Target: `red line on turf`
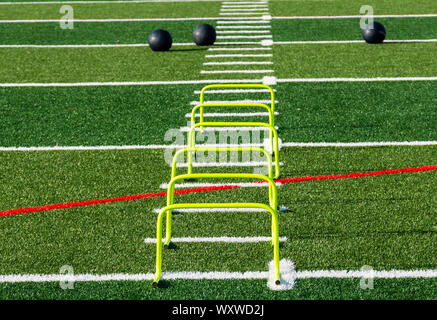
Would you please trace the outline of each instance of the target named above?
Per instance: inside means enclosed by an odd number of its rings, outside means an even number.
[[[43,206],[12,209],[4,211],[0,211],[0,216],[7,216],[20,214],[69,208],[115,202],[135,200],[156,197],[162,197],[167,195],[167,192],[163,191],[163,192],[150,193],[124,196],[112,198],[97,199],[91,200],[71,202],[47,205]],[[381,175],[429,171],[433,170],[437,170],[437,165],[425,166],[408,168],[385,170],[357,173],[331,175],[311,176],[278,179],[274,182],[285,183],[292,183],[315,180],[322,180],[341,179],[367,177]],[[222,186],[215,186],[184,189],[175,190],[175,194],[185,194],[209,191],[214,191],[241,188],[237,185],[226,185]],[[257,183],[266,183],[266,181],[257,181]]]

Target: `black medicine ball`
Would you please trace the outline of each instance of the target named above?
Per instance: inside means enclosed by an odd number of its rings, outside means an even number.
[[[216,32],[214,28],[211,25],[207,24],[200,24],[194,29],[193,34],[193,40],[197,45],[202,46],[213,45],[216,39]]]
[[[156,29],[149,34],[148,39],[148,43],[150,47],[153,51],[167,51],[171,48],[172,44],[172,38],[169,32],[165,30],[161,29]]]
[[[364,39],[367,43],[375,44],[383,42],[386,36],[386,31],[384,27],[381,23],[374,21],[373,23],[373,27],[372,29],[371,24],[366,25],[364,29],[362,31],[362,35]]]

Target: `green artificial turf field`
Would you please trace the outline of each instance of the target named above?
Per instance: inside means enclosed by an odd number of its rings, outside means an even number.
[[[3,59],[0,74],[0,224],[2,243],[0,247],[0,299],[374,299],[437,299],[437,6],[434,0],[407,1],[399,0],[368,1],[387,30],[387,42],[373,46],[362,41],[359,19],[361,1],[261,0],[261,9],[244,12],[227,10],[237,5],[257,6],[238,1],[198,1],[110,3],[71,3],[75,19],[100,19],[74,22],[74,29],[61,29],[58,20],[61,3],[0,3],[0,55]],[[152,279],[155,271],[157,210],[167,205],[163,185],[170,180],[171,169],[166,160],[176,147],[188,143],[183,128],[190,125],[188,115],[199,100],[199,92],[207,83],[268,83],[275,91],[275,121],[281,141],[279,155],[281,176],[278,187],[280,258],[293,262],[296,277],[292,289],[275,291],[267,286],[268,263],[274,258],[271,243],[259,238],[271,236],[270,216],[257,212],[174,212],[172,237],[190,240],[175,243],[163,252],[164,287],[152,288]],[[175,196],[176,203],[269,202],[267,188],[246,186],[209,190],[199,183],[228,184],[252,181],[215,180],[195,181],[183,187],[188,193]],[[207,108],[207,121],[268,121],[264,114],[236,114],[260,110]],[[267,92],[208,92],[205,101],[257,100],[270,105]],[[154,52],[145,45],[149,32],[160,27],[171,32],[174,44],[169,52]],[[209,23],[217,29],[216,44],[202,48],[192,43],[192,29],[200,23]],[[228,158],[217,167],[195,167],[194,172],[254,172],[254,166],[234,167]],[[70,265],[76,278],[73,290],[60,288],[61,267]],[[373,290],[359,287],[364,274],[353,275],[367,265],[376,272]],[[236,143],[254,142],[256,130],[247,135],[240,131]],[[215,133],[209,142],[218,142],[221,134]],[[177,174],[185,173],[186,168],[178,168]],[[238,244],[239,239],[256,239]]]

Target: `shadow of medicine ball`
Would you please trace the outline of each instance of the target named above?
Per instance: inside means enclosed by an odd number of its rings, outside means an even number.
[[[214,28],[211,25],[207,24],[200,24],[194,29],[193,34],[193,40],[196,44],[200,46],[204,46],[213,45],[216,39],[216,32]]]
[[[172,44],[172,38],[169,32],[165,30],[161,29],[156,29],[149,34],[148,39],[148,43],[150,47],[153,51],[167,51],[171,48]]]
[[[367,43],[375,44],[382,43],[384,40],[386,36],[386,31],[384,27],[381,23],[374,21],[373,24],[373,28],[370,23],[366,25],[364,29],[362,31],[362,35],[364,39]]]

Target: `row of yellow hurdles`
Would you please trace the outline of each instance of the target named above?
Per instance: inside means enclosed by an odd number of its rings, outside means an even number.
[[[167,204],[158,214],[156,235],[157,239],[156,254],[156,273],[152,286],[157,287],[162,275],[162,248],[168,247],[171,241],[172,221],[172,210],[195,208],[257,208],[271,214],[272,220],[272,242],[274,254],[275,284],[280,285],[279,256],[278,206],[277,201],[277,189],[274,179],[278,178],[280,174],[279,159],[278,134],[274,126],[275,104],[274,90],[270,86],[259,84],[215,84],[204,87],[200,93],[200,103],[192,109],[191,118],[191,125],[188,135],[188,147],[177,150],[173,157],[172,164],[171,179],[168,185],[167,196]],[[251,179],[268,183],[269,204],[257,203],[174,203],[175,185],[177,181],[200,179],[218,179],[216,178],[233,179]],[[247,173],[193,173],[193,154],[199,151],[226,152],[256,151],[263,155],[266,159],[268,175]],[[270,151],[260,147],[195,147],[196,132],[201,131],[206,127],[264,127],[269,133]],[[268,122],[204,122],[204,109],[211,108],[228,108],[226,107],[249,108],[262,108],[266,110],[268,115]],[[238,89],[233,92],[239,92],[239,89],[251,89],[255,92],[270,92],[270,106],[262,103],[205,103],[204,96],[205,92],[211,89],[232,89]],[[187,155],[188,172],[186,174],[176,175],[177,161],[180,155]],[[163,216],[166,215],[166,240],[162,239]],[[196,122],[196,112],[199,112],[199,122]],[[273,167],[272,156],[274,163]]]

